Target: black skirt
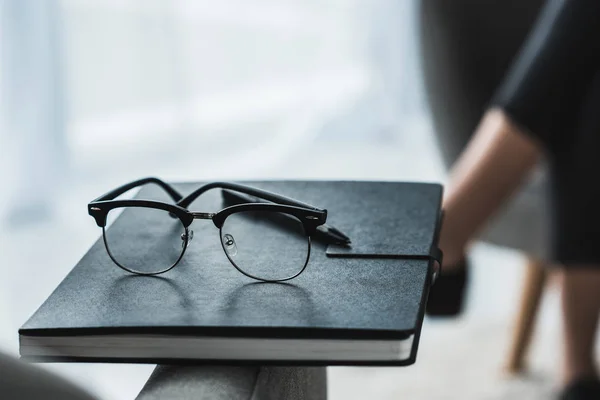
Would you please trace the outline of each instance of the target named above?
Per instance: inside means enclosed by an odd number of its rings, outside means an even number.
[[[527,40],[494,97],[492,105],[503,109],[512,120],[516,124],[542,144],[546,150],[551,171],[553,229],[552,236],[552,249],[555,260],[566,266],[593,265],[600,267],[600,27],[600,0],[548,0]]]

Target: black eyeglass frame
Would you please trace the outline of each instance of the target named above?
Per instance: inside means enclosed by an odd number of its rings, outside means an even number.
[[[306,260],[301,270],[295,275],[281,279],[270,280],[254,276],[239,268],[222,247],[228,259],[239,272],[253,279],[268,282],[280,282],[292,279],[300,275],[305,270],[310,258],[311,244],[311,236],[315,234],[317,227],[326,223],[327,217],[327,211],[303,202],[271,192],[242,184],[230,182],[212,182],[204,185],[184,197],[173,187],[160,179],[153,177],[148,177],[125,184],[95,199],[88,204],[88,212],[95,220],[97,225],[103,229],[103,237],[107,253],[116,265],[128,272],[136,274],[149,276],[162,274],[172,269],[181,261],[191,238],[188,228],[195,219],[210,219],[218,229],[220,235],[224,223],[228,216],[239,212],[256,211],[277,212],[294,216],[301,222],[308,239],[308,252]],[[167,211],[172,217],[180,220],[185,230],[184,246],[178,259],[167,269],[156,272],[141,272],[130,269],[120,264],[111,253],[106,238],[105,232],[107,216],[112,209],[126,207],[140,207],[157,209]],[[198,212],[188,210],[189,205],[201,195],[212,189],[225,189],[235,191],[257,197],[269,201],[264,203],[256,203],[238,204],[227,207],[217,212]],[[158,185],[174,200],[173,204],[160,201],[139,199],[113,200],[117,197],[133,189],[150,183]]]

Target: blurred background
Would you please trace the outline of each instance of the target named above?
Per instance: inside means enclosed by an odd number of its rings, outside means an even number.
[[[445,171],[439,155],[421,85],[416,28],[416,1],[410,0],[0,0],[0,70],[0,351],[18,355],[18,329],[44,300],[100,234],[86,210],[87,202],[112,187],[140,177],[153,175],[168,180],[265,179],[348,179],[445,181]],[[458,321],[426,321],[418,365],[404,369],[329,368],[331,399],[453,398],[459,389],[465,398],[506,398],[516,391],[532,398],[547,398],[558,356],[556,295],[552,290],[545,298],[531,362],[538,374],[532,379],[504,379],[501,368],[521,272],[521,257],[513,252],[482,244],[475,246],[474,257],[487,266],[476,271],[467,315]],[[45,366],[107,399],[131,399],[136,395],[154,367],[145,365],[57,364]]]

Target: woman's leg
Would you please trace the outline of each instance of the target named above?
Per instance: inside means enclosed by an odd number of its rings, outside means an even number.
[[[497,209],[500,204],[511,194],[540,156],[540,146],[514,126],[506,115],[501,110],[490,110],[483,119],[474,137],[454,168],[444,201],[445,219],[439,244],[444,253],[444,266],[446,271],[459,263],[464,254],[464,250],[470,240],[481,226]],[[571,268],[560,271],[562,288],[561,296],[563,319],[564,349],[564,362],[562,374],[562,380],[565,385],[582,379],[595,377],[597,373],[594,357],[594,345],[600,309],[600,268]]]
[[[461,261],[468,243],[487,220],[515,190],[529,171],[536,163],[540,154],[540,146],[520,131],[500,109],[492,109],[486,113],[473,138],[453,168],[443,205],[445,217],[440,238],[440,247],[444,253],[444,266],[447,270]]]
[[[600,309],[600,269],[596,265],[595,268],[571,268],[561,271],[561,277],[562,291],[561,295],[563,319],[564,350],[564,362],[562,374],[563,383],[568,384],[579,380],[596,376],[597,372],[594,357],[594,345]]]

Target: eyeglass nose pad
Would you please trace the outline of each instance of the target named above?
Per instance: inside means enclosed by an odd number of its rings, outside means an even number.
[[[182,233],[180,237],[181,237],[182,243],[182,248],[184,248],[186,244],[186,240],[189,243],[193,239],[194,235],[193,229],[186,232],[188,233]]]
[[[233,236],[229,234],[224,234],[223,239],[224,248],[226,252],[229,256],[233,257],[237,255],[237,246],[235,240]]]

